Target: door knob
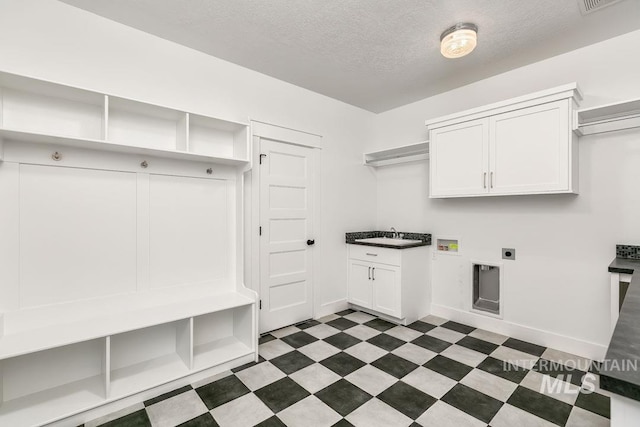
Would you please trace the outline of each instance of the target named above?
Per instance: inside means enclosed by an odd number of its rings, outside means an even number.
[[[306,243],[310,246],[315,244],[315,240],[308,239]]]

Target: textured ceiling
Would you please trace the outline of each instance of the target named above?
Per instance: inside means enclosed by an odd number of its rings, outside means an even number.
[[[606,39],[640,28],[640,0],[625,0],[585,16],[581,15],[577,0],[176,0],[61,0],[67,3],[124,24],[362,108],[375,112],[380,112],[467,84],[514,68]],[[444,59],[439,53],[439,36],[442,31],[457,22],[471,22],[479,25],[478,46],[470,56],[454,60]]]

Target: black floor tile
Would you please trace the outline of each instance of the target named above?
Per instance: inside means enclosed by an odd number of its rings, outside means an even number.
[[[371,363],[371,365],[399,379],[405,376],[420,366],[416,364],[393,354],[389,353],[382,357]]]
[[[341,352],[334,355],[319,362],[324,366],[330,369],[342,377],[346,376],[365,365],[366,363],[344,352]]]
[[[442,401],[486,423],[489,423],[502,406],[502,402],[475,390],[462,384],[457,384],[441,398]]]
[[[125,416],[101,425],[100,427],[151,427],[152,425],[148,417],[145,408]]]
[[[425,333],[435,328],[436,328],[436,326],[425,322],[419,321],[417,321],[407,325],[407,327],[420,332]]]
[[[296,350],[290,352],[270,360],[270,362],[277,367],[286,374],[289,375],[315,363],[314,361],[305,355]]]
[[[381,348],[387,351],[392,351],[397,348],[407,343],[406,342],[395,337],[383,333],[375,336],[366,341]]]
[[[582,384],[582,379],[587,373],[576,369],[569,368],[559,363],[540,358],[532,368],[532,370],[561,380],[567,382],[569,382],[580,387]]]
[[[541,346],[530,343],[512,338],[508,338],[503,344],[504,346],[508,347],[530,354],[540,357],[546,349],[546,347]]]
[[[361,340],[346,333],[341,332],[331,336],[324,339],[324,341],[342,350],[346,349],[361,342]]]
[[[333,427],[354,427],[353,424],[352,424],[345,419],[343,418],[332,426]]]
[[[172,391],[148,400],[144,402],[145,407],[147,407],[167,399],[178,395],[188,391],[192,390],[192,386],[188,385]]]
[[[258,362],[250,362],[246,364],[240,366],[236,368],[231,369],[232,372],[235,373],[239,372],[246,369],[254,366],[265,361],[265,359],[261,356],[259,356],[259,358]]]
[[[265,334],[265,335],[260,336],[259,340],[259,344],[263,344],[276,339],[273,335],[269,334]]]
[[[353,327],[358,325],[359,324],[348,319],[344,318],[340,317],[342,318],[335,319],[326,323],[326,324],[342,331]]]
[[[584,393],[580,393],[574,405],[581,408],[592,412],[607,418],[610,418],[611,415],[610,410],[610,398],[606,396],[594,392],[589,394]]]
[[[210,413],[206,413],[186,422],[179,425],[176,427],[219,427],[218,423],[214,419]]]
[[[457,342],[456,344],[485,354],[490,354],[499,347],[498,345],[482,340],[473,337],[467,336]]]
[[[488,357],[478,365],[477,368],[515,383],[519,384],[527,374],[528,370],[491,357]]]
[[[572,406],[568,404],[520,386],[519,385],[510,397],[507,402],[511,405],[533,414],[548,421],[560,426],[564,426],[571,412]]]
[[[475,330],[477,328],[472,327],[452,321],[448,321],[441,325],[441,327],[444,327],[464,334],[468,334]]]
[[[467,375],[473,368],[467,365],[461,363],[440,355],[438,355],[423,365],[423,366],[434,371],[450,378],[456,381],[459,381]]]
[[[377,398],[382,401],[411,418],[416,419],[438,400],[407,384],[399,381],[378,395]]]
[[[383,332],[396,326],[398,326],[390,322],[377,318],[364,323],[364,325],[368,326],[381,332]]]
[[[423,335],[410,342],[414,344],[422,347],[437,353],[441,352],[452,345],[451,343],[445,341],[438,338],[427,335]]]
[[[310,395],[310,393],[290,378],[286,377],[257,390],[253,393],[259,398],[275,413],[277,413]]]
[[[335,314],[337,315],[340,316],[345,316],[347,315],[355,312],[356,311],[351,309],[348,309],[341,311]]]
[[[295,348],[297,348],[313,343],[319,339],[303,331],[300,331],[293,334],[281,338],[282,341]]]
[[[213,409],[232,400],[251,392],[234,374],[196,389],[196,391],[209,410]]]
[[[319,399],[344,417],[372,398],[372,396],[344,379],[341,379],[331,385],[321,390],[315,394]]]
[[[320,322],[316,320],[309,320],[300,323],[296,325],[295,326],[303,330],[320,324],[322,322]]]
[[[286,423],[285,425],[278,417],[275,415],[260,423],[253,427],[286,427]]]

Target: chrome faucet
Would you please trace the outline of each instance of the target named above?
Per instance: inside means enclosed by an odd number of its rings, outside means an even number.
[[[392,238],[398,238],[398,233],[394,227],[391,227],[392,234]]]

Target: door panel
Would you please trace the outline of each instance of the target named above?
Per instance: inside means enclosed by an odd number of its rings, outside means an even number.
[[[430,131],[430,197],[437,197],[459,195],[479,195],[488,193],[486,173],[488,166],[488,119],[481,119],[436,129]]]
[[[372,281],[370,280],[371,274],[371,268],[370,264],[355,260],[350,260],[349,263],[348,290],[348,300],[349,302],[365,308],[372,308]]]
[[[504,194],[565,190],[569,189],[569,161],[570,137],[567,131],[569,127],[568,99],[501,114],[491,118],[490,169],[494,173],[491,193]]]
[[[313,317],[312,290],[312,246],[307,245],[307,239],[314,239],[312,218],[313,206],[313,159],[315,155],[315,149],[262,139],[260,143],[263,158],[260,167],[260,221],[262,232],[260,239],[260,297],[262,301],[262,308],[260,312],[260,331],[265,332],[305,320]]]
[[[400,272],[398,268],[378,264],[374,264],[372,273],[373,301],[373,309],[385,314],[400,318],[402,317],[400,307],[401,300],[400,287]]]

